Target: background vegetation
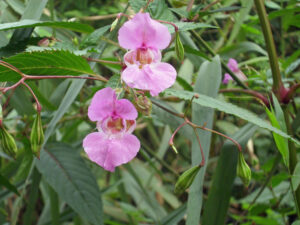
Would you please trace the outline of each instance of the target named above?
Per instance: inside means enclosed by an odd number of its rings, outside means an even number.
[[[120,87],[120,66],[103,63],[87,62],[82,56],[117,61],[122,58],[125,51],[117,45],[117,30],[126,18],[121,18],[116,28],[110,32],[110,26],[120,11],[129,14],[137,13],[146,3],[142,0],[119,1],[67,0],[1,0],[0,5],[0,57],[26,74],[39,75],[95,75],[100,74],[110,80],[107,84],[101,81],[65,79],[31,81],[27,82],[42,104],[42,116],[45,138],[39,160],[32,155],[30,140],[30,132],[36,113],[34,100],[26,88],[22,87],[7,92],[1,96],[3,124],[16,141],[19,150],[15,160],[4,152],[0,151],[0,224],[45,224],[75,224],[158,224],[171,225],[175,224],[202,225],[239,224],[280,225],[299,224],[299,196],[300,168],[297,159],[300,137],[300,96],[298,91],[300,74],[299,0],[277,0],[273,1],[251,0],[196,1],[156,0],[150,3],[148,10],[153,18],[173,22],[179,26],[180,35],[185,51],[185,60],[178,60],[173,44],[164,51],[163,60],[172,64],[178,70],[178,78],[172,89],[151,100],[155,103],[150,116],[140,115],[135,133],[143,144],[136,159],[110,173],[88,160],[82,149],[82,139],[96,127],[87,117],[87,108],[94,93],[105,86]],[[232,137],[242,145],[244,157],[252,169],[252,178],[249,186],[245,187],[240,178],[236,177],[238,154],[236,146],[221,136],[205,131],[198,131],[206,159],[206,164],[200,171],[190,189],[181,195],[174,195],[174,186],[180,174],[201,161],[200,150],[192,128],[185,125],[173,139],[179,154],[173,152],[168,143],[173,131],[182,123],[182,119],[176,117],[157,105],[179,112],[187,110],[194,123],[208,127]],[[221,82],[229,58],[235,58],[248,79],[244,81],[230,81],[228,85]],[[0,80],[2,87],[12,85],[21,78],[18,73],[0,65]],[[194,99],[191,110],[189,104],[193,92],[200,93],[200,98]],[[270,110],[265,106],[256,94],[263,94]],[[283,93],[294,85],[295,92],[288,96]],[[273,37],[276,48],[272,50],[268,41]],[[268,12],[268,18],[260,11],[259,4]],[[272,33],[266,32],[269,20]]]

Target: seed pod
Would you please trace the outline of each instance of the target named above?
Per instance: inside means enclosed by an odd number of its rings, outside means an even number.
[[[174,194],[182,194],[186,189],[190,187],[199,171],[201,167],[198,165],[191,168],[186,171],[181,175],[176,183],[174,192],[176,193]]]
[[[39,158],[40,152],[40,150],[42,146],[44,140],[44,136],[42,124],[40,113],[37,113],[36,117],[33,123],[31,134],[30,133],[31,148],[34,155]]]
[[[183,61],[184,57],[184,48],[182,43],[180,39],[179,33],[177,30],[175,38],[175,50],[176,54],[180,61]]]
[[[246,187],[249,185],[251,178],[251,170],[245,160],[242,153],[240,151],[239,153],[237,169],[237,176],[239,176],[243,182]]]
[[[17,151],[17,146],[15,141],[12,135],[11,136],[2,124],[0,127],[0,134],[1,142],[1,146],[4,152],[5,153],[10,156],[14,158],[15,160]]]
[[[113,31],[118,23],[119,19],[119,17],[117,17],[113,22],[111,25],[110,32]]]

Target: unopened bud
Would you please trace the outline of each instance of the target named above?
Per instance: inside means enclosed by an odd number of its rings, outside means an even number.
[[[251,170],[245,160],[242,153],[240,152],[239,151],[238,161],[237,170],[237,174],[241,179],[245,186],[248,186],[250,182],[251,178]]]
[[[44,136],[42,124],[40,113],[37,113],[36,117],[33,123],[31,134],[30,133],[31,148],[34,155],[39,158],[40,152],[40,150],[42,146],[44,140]]]
[[[152,103],[150,99],[148,97],[144,96],[139,96],[134,103],[134,106],[135,104],[137,110],[143,114],[143,115],[150,116],[150,115],[152,111]]]
[[[201,167],[198,165],[191,168],[186,171],[181,175],[176,183],[174,192],[176,193],[174,194],[182,194],[185,190],[189,188],[193,182]]]
[[[44,47],[48,47],[50,43],[50,42],[48,38],[44,38],[42,39],[38,42],[38,46]]]
[[[119,19],[119,17],[117,17],[113,22],[111,25],[110,32],[113,31],[118,23]]]
[[[16,157],[17,150],[17,146],[15,141],[12,135],[11,136],[2,124],[0,127],[0,134],[1,142],[1,146],[5,154],[6,154],[14,158]]]
[[[176,32],[175,41],[175,50],[176,54],[180,61],[183,61],[184,57],[184,48],[182,43],[180,39],[179,32]]]
[[[178,154],[178,151],[174,144],[172,144],[170,145],[175,153]]]

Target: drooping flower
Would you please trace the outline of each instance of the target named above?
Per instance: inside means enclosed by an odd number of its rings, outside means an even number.
[[[227,64],[228,68],[242,81],[248,80],[247,79],[247,78],[243,72],[238,68],[238,64],[236,60],[232,58],[230,58]],[[224,76],[224,78],[222,82],[224,84],[226,84],[230,81],[228,80],[233,80],[233,78],[227,73],[225,73]]]
[[[167,63],[161,62],[161,54],[160,50],[165,49],[169,44],[171,40],[171,36],[167,28],[167,27],[152,19],[150,17],[149,13],[138,13],[130,20],[124,23],[124,25],[120,28],[118,38],[121,47],[131,50],[124,55],[124,61],[127,67],[124,70],[121,75],[123,81],[130,87],[150,91],[151,96],[155,96],[167,88],[173,85],[175,81],[177,73],[173,66]]]
[[[229,75],[231,74],[225,73],[224,76],[224,78],[222,82],[224,84],[228,84],[229,81],[234,79]]]
[[[113,172],[117,166],[127,163],[136,156],[140,148],[140,143],[136,136],[131,134],[135,128],[136,124],[137,112],[132,103],[126,99],[117,99],[115,91],[109,87],[96,92],[88,109],[88,115],[91,121],[97,121],[97,127],[98,131],[87,135],[83,141],[83,147],[90,160],[98,164],[106,170]]]

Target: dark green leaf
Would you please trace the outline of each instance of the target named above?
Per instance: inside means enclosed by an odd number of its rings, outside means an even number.
[[[27,53],[23,53],[4,59],[4,61],[9,63],[17,68],[24,73],[30,75],[75,75],[86,74],[95,75],[86,60],[81,57],[67,51],[57,51],[52,51],[35,52]],[[18,73],[7,68],[0,65],[0,82],[9,81],[17,81],[21,77]]]
[[[103,224],[102,207],[99,188],[93,175],[84,163],[78,152],[71,148],[70,146],[56,143],[56,144],[46,146],[41,152],[40,160],[37,160],[36,164],[38,169],[43,175],[45,179],[64,201],[68,203],[82,218],[96,225]]]
[[[4,187],[18,195],[19,195],[19,193],[16,187],[12,184],[11,184],[9,180],[0,174],[0,186],[4,186]]]
[[[56,22],[50,21],[42,21],[26,19],[16,22],[0,24],[0,31],[5,30],[15,29],[22,28],[32,28],[40,26],[47,27],[60,28],[72,30],[78,32],[89,33],[93,32],[93,28],[89,25],[76,22],[66,22],[54,21]]]

